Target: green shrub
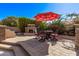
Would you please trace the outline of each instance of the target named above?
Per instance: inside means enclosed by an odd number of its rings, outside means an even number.
[[[10,16],[8,17],[6,17],[6,18],[2,20],[2,24],[5,25],[15,27],[17,26],[17,24],[15,20],[16,20],[16,17]]]
[[[46,22],[41,22],[39,25],[40,30],[47,30],[48,27],[47,26]]]
[[[25,32],[25,26],[27,25],[26,18],[22,17],[18,18],[18,27],[20,28],[21,32]]]
[[[0,21],[0,25],[3,25],[2,21]]]

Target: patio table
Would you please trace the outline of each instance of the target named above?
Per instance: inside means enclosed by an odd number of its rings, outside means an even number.
[[[56,40],[56,36],[58,35],[51,30],[46,30],[44,31],[46,35],[46,39],[49,40]]]
[[[46,30],[44,31],[46,35],[46,39],[49,40],[50,36],[53,32],[52,30]]]
[[[43,32],[38,35],[39,39],[38,37],[39,41],[43,41],[44,42],[46,40],[50,41],[55,40],[56,40],[56,36],[58,35],[51,30],[44,30]]]

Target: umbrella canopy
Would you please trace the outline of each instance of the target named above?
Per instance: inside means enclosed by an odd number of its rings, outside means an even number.
[[[48,21],[55,20],[61,17],[59,16],[61,15],[51,12],[47,12],[45,13],[38,14],[34,17],[36,20],[37,21]]]

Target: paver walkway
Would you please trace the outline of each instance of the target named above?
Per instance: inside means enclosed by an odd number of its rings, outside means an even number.
[[[76,54],[75,50],[72,50],[64,48],[64,45],[63,47],[62,42],[57,42],[56,45],[52,46],[50,43],[49,50],[49,56],[76,56]],[[74,46],[74,48],[75,48],[75,47]]]
[[[30,55],[35,56],[43,56],[48,55],[48,51],[49,45],[45,42],[40,43],[42,42],[38,42],[38,40],[32,39],[31,40],[23,41],[24,42],[19,42],[19,43]]]
[[[76,56],[76,52],[72,50],[68,50],[68,49],[62,47],[61,42],[58,41],[55,45],[52,46],[46,42],[43,43],[38,41],[34,39],[30,39],[32,40],[22,41],[24,42],[19,42],[19,43],[28,53],[29,51],[29,55],[30,54],[33,56],[48,56],[46,55],[51,56]]]

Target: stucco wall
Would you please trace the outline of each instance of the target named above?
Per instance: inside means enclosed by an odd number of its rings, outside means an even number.
[[[16,36],[16,33],[15,32],[10,30],[11,29],[5,29],[5,38],[12,38]]]
[[[7,38],[12,38],[16,36],[16,33],[13,31],[9,29],[5,26],[0,26],[0,41],[3,40],[5,40]]]

